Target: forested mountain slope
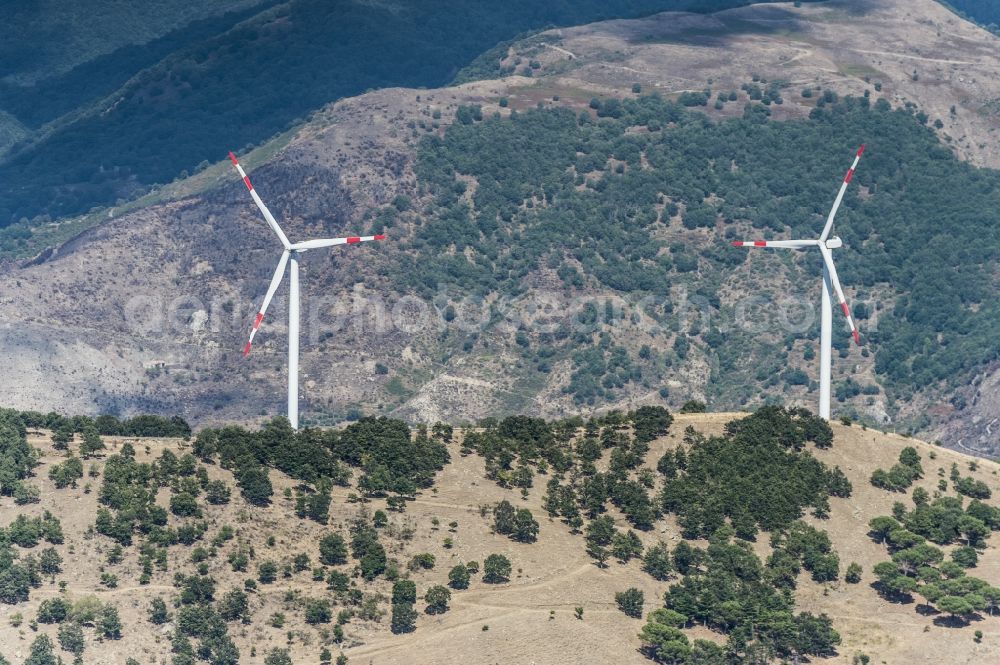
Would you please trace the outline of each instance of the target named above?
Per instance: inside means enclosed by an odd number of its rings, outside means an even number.
[[[128,198],[215,160],[219,147],[240,148],[265,141],[329,102],[370,89],[390,86],[435,87],[447,83],[462,66],[499,41],[551,25],[573,25],[617,17],[633,17],[670,9],[708,10],[743,5],[746,0],[584,0],[537,3],[520,0],[502,3],[462,0],[411,0],[396,2],[328,2],[324,0],[228,4],[232,13],[210,14],[146,43],[124,45],[108,53],[100,49],[69,72],[61,72],[62,52],[44,45],[53,38],[36,27],[10,42],[12,81],[0,88],[0,108],[11,116],[3,121],[11,138],[19,139],[0,160],[0,174],[5,194],[0,200],[0,227],[44,215],[50,218],[72,215]],[[102,9],[94,14],[107,20],[85,21],[77,36],[89,44],[98,38],[89,28],[109,24],[126,31],[137,18],[127,4],[90,1]],[[57,30],[62,21],[79,22],[75,12],[46,5],[18,12],[16,22]],[[183,3],[171,2],[162,11],[160,26],[179,21]],[[58,74],[26,84],[15,75],[36,72],[45,63]]]
[[[84,0],[68,3],[57,0],[33,0],[9,3],[5,8],[5,35],[0,47],[0,79],[27,84],[47,79],[127,45],[142,45],[199,20],[233,11],[263,5],[263,0],[221,0],[210,3],[192,2],[188,0],[163,0],[144,7],[122,0]]]
[[[258,189],[295,238],[386,230],[389,243],[305,257],[304,410],[310,423],[388,412],[415,421],[466,419],[529,410],[553,416],[609,406],[703,400],[719,410],[775,400],[812,406],[816,398],[816,318],[794,327],[774,309],[788,299],[818,305],[818,269],[811,257],[733,249],[730,239],[816,233],[859,142],[870,144],[838,221],[840,273],[862,324],[863,348],[838,329],[835,371],[837,414],[924,433],[987,455],[997,443],[988,428],[1000,414],[995,328],[997,171],[990,98],[1000,98],[996,39],[933,2],[874,4],[859,0],[812,6],[757,6],[710,16],[669,14],[542,33],[482,57],[460,76],[472,82],[443,90],[381,90],[325,108],[296,133],[246,156]],[[276,257],[273,241],[227,161],[160,193],[160,198],[187,197],[113,219],[0,281],[3,315],[17,327],[2,332],[4,360],[12,369],[4,399],[19,406],[46,409],[55,400],[77,410],[181,412],[193,419],[254,418],[283,409],[284,291],[270,309],[260,348],[245,362],[238,354]]]
[[[997,0],[945,0],[945,4],[959,11],[963,15],[995,32],[1000,31],[1000,2]]]

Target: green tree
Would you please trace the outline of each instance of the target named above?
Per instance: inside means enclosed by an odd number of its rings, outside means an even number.
[[[513,528],[511,536],[514,540],[527,543],[535,542],[539,531],[539,524],[533,517],[531,512],[527,509],[518,509],[514,518]]]
[[[892,517],[884,516],[876,517],[869,521],[869,532],[872,537],[877,543],[881,543],[885,542],[891,532],[896,529],[900,528],[899,522]]]
[[[888,561],[874,565],[873,572],[878,580],[880,593],[890,599],[904,599],[917,590],[917,581],[901,573],[896,563]]]
[[[510,560],[506,556],[495,553],[489,555],[484,562],[484,572],[483,581],[492,584],[505,582],[509,580],[512,568]]]
[[[312,599],[306,602],[305,615],[306,622],[312,625],[323,623],[329,623],[332,619],[332,612],[329,600],[323,599]]]
[[[445,587],[440,585],[436,585],[429,588],[424,596],[427,603],[426,613],[430,614],[439,614],[447,611],[451,595],[450,591]]]
[[[450,586],[455,589],[467,589],[470,581],[470,575],[467,567],[463,564],[458,564],[449,571],[448,577]]]
[[[412,632],[414,630],[417,613],[414,608],[412,603],[394,603],[392,607],[390,628],[392,633],[397,634]]]
[[[288,650],[286,649],[274,647],[266,656],[264,661],[265,665],[293,665],[293,661]]]
[[[648,548],[643,556],[643,569],[655,579],[659,581],[663,581],[668,580],[672,571],[671,556],[667,545],[663,542],[660,542]]]
[[[206,499],[211,505],[224,505],[229,503],[231,496],[231,490],[223,480],[210,480],[205,487]]]
[[[258,464],[252,462],[243,465],[237,471],[237,482],[241,489],[243,495],[247,502],[256,506],[264,506],[268,505],[273,494],[273,487],[269,479],[267,469],[262,467]]]
[[[325,565],[337,565],[346,563],[347,559],[347,548],[345,540],[340,534],[334,533],[330,533],[323,536],[319,542],[320,558],[320,562]]]
[[[97,627],[101,635],[108,639],[120,639],[122,626],[117,608],[113,605],[107,604],[102,608]]]
[[[848,567],[845,574],[845,581],[851,584],[856,584],[860,582],[862,578],[862,566],[856,562],[852,562]]]
[[[266,560],[258,565],[258,581],[264,584],[269,584],[274,582],[277,578],[278,566],[273,560]]]
[[[603,569],[607,567],[607,562],[611,555],[609,549],[603,546],[595,544],[588,544],[586,548],[586,553],[595,560],[596,565],[599,569]]]
[[[616,533],[612,540],[611,552],[615,558],[624,563],[642,554],[642,543],[638,536],[632,531],[624,533]]]
[[[634,425],[635,440],[641,443],[646,443],[667,434],[673,421],[673,417],[666,408],[659,406],[642,406],[630,415]]]
[[[67,600],[59,597],[42,600],[38,610],[37,620],[42,624],[62,623],[69,615],[72,609],[71,603]]]
[[[675,547],[672,556],[674,568],[682,575],[688,575],[693,569],[699,565],[700,557],[699,550],[692,547],[686,540],[681,540]]]
[[[154,597],[151,602],[151,605],[149,613],[149,621],[155,625],[162,625],[170,620],[170,616],[165,601],[160,597]]]
[[[201,517],[201,512],[196,499],[192,494],[184,492],[173,495],[170,500],[170,509],[173,514],[182,517]]]
[[[952,559],[955,563],[964,568],[972,568],[976,566],[978,562],[978,553],[975,548],[968,546],[962,546],[952,550]]]
[[[217,452],[218,448],[218,435],[216,431],[212,429],[206,428],[201,430],[195,438],[192,448],[193,454],[206,463],[212,463]]]
[[[416,602],[416,584],[411,580],[398,580],[393,584],[392,591],[392,603],[395,604],[405,603],[412,604]]]
[[[95,453],[105,449],[105,445],[97,430],[93,428],[88,428],[83,431],[80,447],[80,455],[86,460]]]
[[[606,546],[610,544],[616,532],[613,518],[609,516],[605,515],[592,520],[588,525],[586,529],[586,539],[588,544],[593,544],[602,546]]]
[[[979,519],[970,515],[961,515],[958,521],[957,527],[959,531],[965,538],[968,545],[973,547],[982,542],[990,534],[990,528]]]
[[[310,567],[310,558],[305,552],[296,554],[293,560],[293,568],[295,572],[302,572],[308,570]]]
[[[679,629],[652,621],[648,621],[644,626],[639,636],[643,643],[646,654],[658,662],[679,664],[686,663],[691,654],[691,650],[688,638]]]
[[[24,665],[57,665],[60,659],[55,654],[55,648],[49,636],[43,633],[38,635],[33,641],[30,646],[28,658],[24,661]]]
[[[77,622],[69,621],[60,625],[58,632],[58,640],[61,648],[73,654],[78,657],[82,655],[85,645],[85,640],[82,627]]]
[[[54,548],[50,547],[42,551],[39,558],[39,568],[42,573],[48,575],[54,575],[61,571],[62,558]]]
[[[939,564],[943,559],[944,553],[939,549],[926,543],[922,543],[909,548],[897,551],[892,556],[893,561],[897,564],[900,570],[907,575],[913,576],[920,567]]]
[[[644,603],[644,595],[642,591],[634,587],[632,587],[622,592],[615,593],[615,601],[621,611],[628,616],[634,618],[642,618],[643,607]]]
[[[385,572],[387,564],[387,557],[383,546],[375,540],[366,550],[359,562],[363,578],[370,581],[374,579],[379,575]]]
[[[52,438],[53,447],[58,450],[67,450],[74,437],[74,430],[71,421],[66,421],[61,424],[53,431]]]
[[[971,602],[965,597],[953,595],[946,595],[936,601],[935,605],[940,611],[948,613],[954,618],[963,618],[973,612],[974,608]]]
[[[908,446],[902,450],[899,456],[899,462],[916,470],[922,475],[923,471],[921,465],[921,458],[915,447]]]
[[[246,593],[238,589],[232,589],[221,598],[218,605],[218,611],[223,620],[228,621],[242,620],[245,623],[249,623],[249,599]]]
[[[49,469],[48,476],[54,483],[57,489],[61,489],[67,487],[76,487],[76,481],[82,478],[84,474],[82,462],[79,458],[72,456],[59,463]]]
[[[493,508],[494,524],[494,532],[504,535],[509,535],[513,533],[515,524],[515,519],[517,512],[513,505],[508,500],[502,500]]]
[[[238,550],[233,550],[229,555],[227,559],[234,572],[246,571],[249,564],[249,558],[246,552]]]

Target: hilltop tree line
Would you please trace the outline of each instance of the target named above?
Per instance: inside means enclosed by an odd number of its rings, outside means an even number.
[[[189,424],[180,416],[164,416],[152,414],[144,414],[124,419],[108,414],[100,415],[95,418],[80,415],[69,417],[53,412],[43,413],[35,411],[21,411],[16,413],[25,427],[32,428],[43,428],[58,432],[62,436],[78,433],[83,434],[91,430],[103,436],[162,437],[171,437],[186,438],[191,436],[192,430]]]
[[[356,486],[367,497],[408,497],[432,484],[435,473],[448,462],[448,454],[443,441],[450,439],[449,429],[436,429],[431,435],[425,427],[419,427],[415,433],[403,421],[386,418],[364,418],[341,430],[324,430],[308,427],[296,433],[285,418],[279,416],[257,431],[250,431],[238,426],[200,430],[193,444],[193,453],[204,462],[216,461],[225,468],[233,469],[245,497],[253,504],[266,505],[274,493],[266,474],[267,467],[273,467],[296,479],[315,484],[322,480],[341,485],[347,485],[352,466],[362,471]],[[304,499],[303,509],[315,513],[317,508],[304,505],[310,501]]]

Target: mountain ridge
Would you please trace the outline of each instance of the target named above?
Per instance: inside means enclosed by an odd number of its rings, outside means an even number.
[[[762,34],[752,20],[771,26],[789,22],[790,8],[760,7],[728,12],[722,17],[664,15],[643,21],[621,21],[542,34],[508,51],[504,61],[538,59],[537,75],[471,83],[456,88],[433,91],[386,90],[344,101],[316,114],[313,120],[273,158],[251,174],[259,190],[280,219],[292,212],[290,223],[295,234],[360,233],[391,218],[412,219],[413,211],[401,211],[394,203],[398,194],[417,201],[422,186],[412,170],[417,135],[439,132],[462,106],[480,104],[484,115],[505,110],[499,99],[507,99],[509,107],[526,111],[541,102],[581,110],[590,108],[591,98],[636,98],[621,81],[622,66],[633,70],[625,81],[637,79],[642,89],[677,95],[681,86],[674,85],[673,67],[686,66],[682,54],[701,54],[691,39],[733,40],[733,49],[767,48],[759,53],[781,63],[798,53],[798,62],[808,62],[807,77],[826,71],[823,85],[848,93],[872,92],[876,82],[870,69],[854,63],[853,75],[831,74],[818,47],[833,21],[850,19],[836,7],[861,7],[876,30],[913,9],[871,9],[867,3],[843,3],[829,7],[805,7],[798,32],[789,36],[772,27]],[[167,294],[179,283],[193,284],[183,271],[202,265],[191,293],[198,295],[206,312],[214,297],[210,287],[240,306],[233,314],[224,314],[224,329],[195,331],[181,324],[183,343],[170,342],[173,332],[143,339],[144,350],[122,351],[128,355],[119,378],[97,383],[82,378],[72,397],[82,410],[105,409],[131,411],[134,403],[173,406],[194,398],[198,404],[185,414],[196,418],[233,417],[240,402],[263,403],[279,409],[282,380],[279,363],[268,361],[249,370],[225,351],[242,347],[242,323],[269,276],[273,245],[236,181],[193,199],[133,213],[127,220],[114,222],[78,244],[79,252],[25,270],[55,282],[77,283],[79,261],[93,261],[100,252],[97,241],[108,247],[142,245],[158,235],[171,238],[169,243],[154,242],[156,259],[166,279],[146,293]],[[572,366],[561,360],[546,380],[531,367],[546,361],[535,357],[528,366],[512,329],[492,331],[487,339],[496,351],[462,359],[462,340],[454,337],[443,346],[427,334],[414,337],[395,329],[380,338],[357,326],[333,334],[329,342],[316,338],[305,345],[306,361],[305,393],[320,417],[338,419],[363,405],[416,419],[465,408],[460,417],[474,420],[491,412],[506,412],[526,407],[548,409],[553,416],[574,408],[561,389],[571,380]],[[972,412],[936,403],[937,397],[919,397],[911,406],[875,400],[877,409],[899,409],[898,417],[951,443],[991,451],[986,425],[993,416],[993,372],[988,365],[966,400]],[[329,262],[307,256],[306,271],[316,270],[321,280],[313,283],[307,273],[305,289],[376,295],[386,286],[374,277],[391,273],[394,248],[357,256],[335,256]],[[691,361],[664,377],[670,398],[661,397],[657,384],[627,390],[612,402],[623,406],[642,400],[705,398],[705,383],[715,363],[703,339],[697,338]],[[57,292],[19,297],[20,303],[54,301],[45,306],[51,312],[24,325],[56,325],[51,329],[39,328],[24,340],[13,341],[9,361],[22,368],[34,343],[65,333],[67,324],[81,326],[91,316]],[[925,74],[916,81],[907,76],[885,78],[880,95],[900,104],[911,97],[921,100],[925,88],[939,87],[938,75],[958,85],[968,74],[968,68],[959,74],[949,65],[939,64],[940,74]],[[87,305],[100,311],[101,326],[124,339],[135,333],[113,305],[112,291],[90,284],[80,291],[100,296]],[[774,118],[800,118],[808,114],[816,101],[804,100],[793,87],[782,104],[769,107]],[[763,60],[726,61],[732,79],[714,83],[715,90],[739,89],[740,67],[747,67],[742,84],[750,84],[751,67],[764,68]],[[279,299],[267,320],[277,350],[264,352],[276,362],[282,354],[282,304]],[[806,383],[786,389],[794,403],[811,404],[813,397],[808,385],[813,363],[796,361],[793,367],[805,371]],[[969,41],[983,36],[940,8],[934,16]],[[973,140],[960,142],[959,151],[977,162],[992,163],[996,156]],[[250,272],[245,251],[227,247],[232,236],[247,234],[257,268]],[[32,387],[39,379],[26,379],[24,405],[44,409],[44,397]],[[554,269],[543,268],[532,280],[533,285],[562,284]],[[605,50],[612,43],[633,49],[623,65],[620,55],[609,62]],[[132,268],[114,269],[110,283],[137,282]],[[947,121],[957,128],[975,126],[975,113],[963,113]],[[227,182],[224,164],[205,172],[207,182]],[[858,412],[871,407],[863,393],[847,399]],[[723,119],[739,113],[739,105],[726,104],[714,117]],[[390,349],[389,374],[372,374],[379,364],[386,364],[384,349]],[[333,265],[346,262],[351,278],[335,277]],[[363,354],[353,358],[340,356],[329,365],[334,349]],[[8,308],[12,320],[22,320],[23,305]],[[222,378],[234,372],[248,378],[237,385]],[[179,248],[196,246],[198,250],[179,261]],[[888,56],[858,52],[858,57],[884,61]],[[45,376],[41,368],[25,369],[26,377]],[[106,350],[87,351],[98,355],[117,354],[112,343]],[[678,220],[670,233],[698,236],[682,229]],[[939,109],[937,96],[918,108]],[[908,67],[911,57],[903,50],[897,61]],[[357,282],[362,275],[373,279],[370,289]],[[166,360],[166,373],[147,364]],[[812,54],[802,54],[800,45],[808,38]],[[917,21],[904,24],[907,30],[924,30]],[[677,349],[654,347],[655,352],[668,356]],[[254,408],[243,408],[242,417],[254,418]],[[634,368],[640,348],[629,349]],[[321,369],[310,371],[307,364],[322,360]],[[324,223],[324,210],[335,210],[335,216]],[[129,228],[135,224],[154,223],[145,230]],[[617,70],[617,93],[609,72]],[[406,220],[404,236],[416,229]],[[7,280],[2,292],[9,296],[12,283]],[[871,376],[870,364],[857,377]],[[816,183],[817,191],[826,194],[827,186]],[[956,130],[948,124],[938,135]],[[918,57],[939,60],[931,52]],[[77,343],[89,346],[84,333]],[[586,56],[588,44],[597,55]],[[977,45],[975,58],[985,58]],[[930,410],[932,420],[919,420]],[[560,103],[550,101],[554,93],[560,97]],[[698,240],[699,252],[707,240]],[[570,60],[563,50],[575,54]]]

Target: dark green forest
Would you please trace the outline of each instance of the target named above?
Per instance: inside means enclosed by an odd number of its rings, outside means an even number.
[[[961,15],[968,18],[994,32],[1000,34],[1000,0],[941,0],[943,4],[955,10]]]
[[[255,7],[198,20],[147,43],[129,45],[84,63],[66,73],[46,78],[34,85],[17,85],[0,80],[0,108],[10,113],[29,128],[34,129],[110,94],[127,82],[134,74],[156,64],[173,53],[181,51],[232,28],[238,23],[259,14],[264,6],[278,4],[276,0]],[[42,56],[34,51],[31,44],[24,44],[16,34],[5,40],[0,51],[0,76],[17,71],[20,60],[27,61]]]
[[[887,101],[838,97],[827,91],[808,120],[771,122],[767,105],[748,104],[740,118],[718,121],[656,96],[592,101],[593,114],[552,107],[483,118],[476,108],[467,109],[443,137],[425,137],[419,153],[418,176],[435,198],[423,216],[394,279],[427,296],[444,283],[482,294],[497,290],[506,296],[521,293],[526,276],[544,266],[557,271],[568,294],[594,288],[666,299],[672,286],[686,285],[716,310],[723,309],[719,294],[729,274],[747,260],[747,252],[727,246],[735,238],[816,237],[857,144],[868,143],[868,150],[837,219],[835,231],[846,243],[836,256],[842,281],[864,298],[884,295],[877,331],[865,330],[865,344],[876,353],[876,370],[895,395],[905,397],[928,385],[961,385],[976,368],[999,357],[1000,308],[990,294],[996,291],[995,261],[1000,243],[1000,173],[960,162],[927,125],[928,118],[913,107],[892,109]],[[543,368],[555,352],[572,353],[578,371],[570,391],[587,403],[655,370],[655,362],[639,363],[641,369],[610,339],[595,340],[589,332],[544,334],[521,345],[525,356]],[[743,387],[747,400],[759,381],[766,386],[803,380],[781,372],[793,339],[817,335],[815,330],[762,341],[736,328],[723,335],[715,330],[696,331],[718,360],[718,374]],[[719,240],[705,248],[655,238],[668,214],[680,214],[686,230],[710,229]],[[751,368],[739,364],[747,346],[757,347],[765,363]],[[879,389],[851,381],[837,389],[839,398]],[[478,186],[469,206],[460,174],[476,177]],[[846,354],[850,336],[835,335],[835,346]],[[689,341],[682,335],[674,351],[682,359]],[[377,216],[376,225],[392,224],[392,214]],[[864,320],[869,313],[859,306],[855,315]],[[666,318],[670,302],[655,312]]]
[[[205,162],[216,162],[226,151],[261,142],[295,124],[326,103],[370,89],[395,86],[434,87],[448,83],[462,67],[500,41],[542,27],[579,24],[617,17],[632,17],[672,9],[711,11],[744,4],[747,0],[562,0],[542,3],[520,0],[502,3],[449,0],[421,0],[391,6],[373,3],[333,3],[320,0],[291,0],[237,25],[245,15],[235,13],[202,21],[142,46],[128,46],[56,78],[25,88],[6,86],[0,90],[1,105],[31,129],[66,113],[84,111],[13,148],[0,165],[5,195],[0,201],[0,226],[44,214],[57,218],[131,197],[155,183],[167,182]],[[111,92],[106,104],[94,105]]]

